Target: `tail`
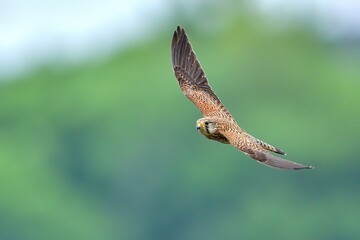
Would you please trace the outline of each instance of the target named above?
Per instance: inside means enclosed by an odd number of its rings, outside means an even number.
[[[269,144],[264,142],[264,141],[257,139],[254,137],[255,142],[262,148],[269,151],[282,155],[286,155],[286,153],[284,151]]]

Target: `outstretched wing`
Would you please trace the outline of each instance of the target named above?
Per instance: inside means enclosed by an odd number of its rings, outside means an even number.
[[[245,154],[256,160],[260,163],[276,168],[283,169],[297,170],[306,169],[312,169],[315,167],[311,166],[308,166],[298,163],[280,158],[271,154],[268,152],[262,151],[255,149],[247,149],[246,152],[244,151]]]
[[[207,79],[203,70],[189,41],[184,29],[178,26],[176,31],[174,32],[171,49],[172,51],[172,63],[175,75],[178,81],[180,87],[185,96],[195,104],[205,117],[212,116],[225,117],[234,121],[231,115],[218,98],[209,85]]]

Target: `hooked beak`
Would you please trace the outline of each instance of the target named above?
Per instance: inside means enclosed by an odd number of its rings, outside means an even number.
[[[196,128],[198,131],[201,127],[202,123],[200,122],[196,124]]]

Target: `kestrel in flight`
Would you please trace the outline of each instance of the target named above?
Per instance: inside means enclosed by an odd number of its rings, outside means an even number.
[[[203,70],[194,52],[186,34],[183,28],[178,27],[174,33],[171,47],[172,53],[172,63],[175,75],[182,91],[185,96],[196,105],[196,107],[200,110],[204,117],[197,120],[196,127],[204,136],[212,140],[218,141],[225,144],[230,144],[246,154],[260,163],[273,167],[281,169],[290,169],[294,170],[305,169],[312,169],[312,166],[307,166],[294,162],[280,158],[271,154],[273,152],[278,154],[285,155],[285,152],[250,135],[237,124],[235,120],[213,91],[210,86]]]

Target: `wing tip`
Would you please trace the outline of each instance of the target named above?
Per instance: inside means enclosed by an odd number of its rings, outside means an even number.
[[[173,36],[173,40],[172,44],[174,47],[174,45],[181,37],[181,36],[185,34],[185,32],[184,28],[182,28],[179,24],[174,32]]]
[[[314,169],[314,166],[309,165],[305,165],[295,162],[280,158],[269,153],[267,153],[259,151],[247,150],[249,151],[244,153],[246,154],[260,163],[268,166],[280,169],[289,170],[295,170],[310,169]]]
[[[183,60],[181,54],[182,56],[182,50],[183,52],[188,41],[184,28],[182,28],[179,24],[174,32],[171,47],[171,51],[173,68],[177,67],[175,66],[181,65]]]
[[[295,168],[293,169],[296,170],[300,170],[307,169],[312,170],[310,169],[315,169],[315,167],[310,165],[311,166],[306,166]]]

